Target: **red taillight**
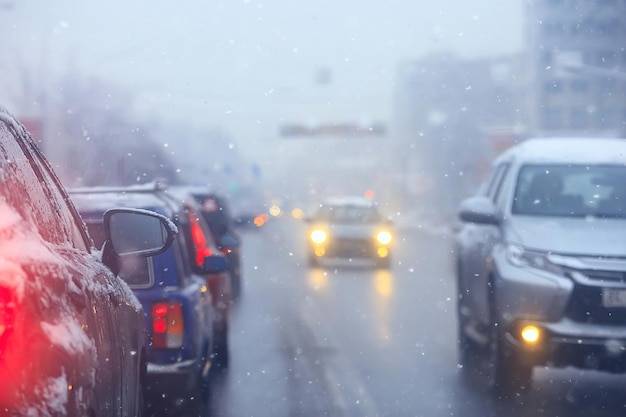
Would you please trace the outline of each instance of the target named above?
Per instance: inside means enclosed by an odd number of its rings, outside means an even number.
[[[262,227],[269,219],[269,215],[264,213],[262,214],[260,214],[255,217],[253,223],[258,227]]]
[[[15,304],[13,298],[13,292],[6,288],[0,288],[0,357],[2,356],[3,346],[8,336],[12,329],[15,317]]]
[[[182,346],[184,333],[184,323],[182,305],[178,303],[155,303],[152,307],[152,346],[156,348],[178,348]]]
[[[202,266],[204,262],[204,258],[212,254],[210,248],[208,248],[207,243],[206,237],[203,230],[199,223],[198,218],[194,212],[190,210],[188,213],[191,227],[191,232],[195,251],[196,259],[196,263],[198,266]]]
[[[0,338],[2,338],[5,333],[8,332],[13,323],[14,305],[12,298],[12,291],[6,288],[0,288]]]

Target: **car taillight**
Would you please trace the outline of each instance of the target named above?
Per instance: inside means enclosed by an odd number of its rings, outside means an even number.
[[[258,215],[254,218],[253,223],[258,227],[262,227],[269,219],[269,215],[264,213]]]
[[[1,357],[4,345],[12,329],[15,317],[15,304],[13,298],[13,293],[10,289],[0,287],[0,357]]]
[[[152,307],[152,346],[156,348],[178,348],[183,345],[184,323],[182,305],[178,303],[155,303]]]
[[[205,257],[210,256],[212,254],[210,249],[207,245],[207,240],[197,217],[194,212],[190,211],[189,210],[188,214],[191,227],[191,233],[193,241],[195,252],[196,258],[196,262],[198,266],[202,266],[204,261]]]

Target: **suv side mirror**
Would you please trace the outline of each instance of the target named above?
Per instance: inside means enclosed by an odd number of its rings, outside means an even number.
[[[502,217],[493,203],[489,198],[482,196],[477,196],[468,198],[462,201],[458,213],[461,220],[466,222],[489,225],[498,225],[502,222]]]

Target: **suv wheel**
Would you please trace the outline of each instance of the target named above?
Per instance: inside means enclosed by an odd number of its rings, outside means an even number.
[[[208,373],[206,372],[206,368],[210,354],[207,346],[204,354],[201,359],[196,374],[196,380],[194,385],[187,394],[185,400],[185,410],[189,413],[189,417],[202,415],[202,412],[204,405],[209,397],[210,393],[210,385]]]
[[[389,256],[384,258],[379,258],[375,260],[375,267],[379,269],[390,269],[391,265],[391,260]]]
[[[457,316],[457,338],[458,358],[458,362],[462,370],[466,370],[469,367],[476,365],[476,359],[479,357],[478,352],[478,347],[474,341],[465,333],[465,329],[466,321],[458,311]]]
[[[213,355],[216,365],[218,369],[224,369],[228,368],[229,364],[229,356],[228,333],[228,325],[226,322],[221,329],[217,333],[215,337],[213,349]]]
[[[314,253],[310,253],[308,256],[308,265],[311,267],[317,267],[319,266],[319,262],[318,258]]]
[[[461,283],[462,272],[460,262],[457,265],[457,307],[456,311],[457,315],[457,338],[458,362],[463,371],[467,371],[469,367],[476,365],[479,357],[479,347],[466,333],[467,319],[463,313],[465,300]]]
[[[488,350],[488,383],[493,393],[497,398],[506,399],[514,399],[527,393],[530,387],[532,376],[532,367],[522,363],[512,349],[506,347],[503,342],[503,335],[496,322],[490,325],[490,330]]]
[[[231,290],[232,298],[236,301],[240,299],[242,290],[241,280],[241,276],[240,272],[233,271],[232,273],[231,280]]]

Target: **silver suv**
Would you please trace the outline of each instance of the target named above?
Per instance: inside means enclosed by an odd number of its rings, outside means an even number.
[[[459,215],[462,222],[456,238],[456,262],[458,293],[458,340],[460,365],[466,369],[476,363],[487,363],[483,370],[495,394],[503,398],[521,393],[530,387],[533,366],[542,365],[558,367],[570,366],[614,372],[626,372],[626,140],[594,138],[547,138],[528,140],[508,150],[494,161],[489,175],[476,195],[461,202]]]

